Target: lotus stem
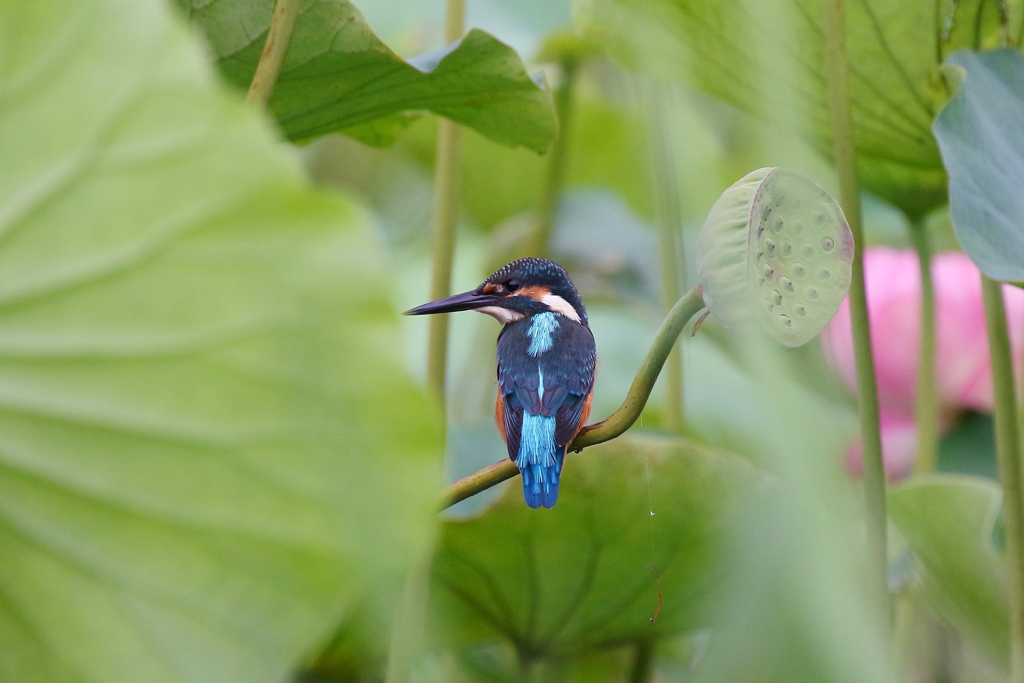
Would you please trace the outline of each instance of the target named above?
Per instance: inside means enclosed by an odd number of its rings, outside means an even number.
[[[864,245],[860,201],[857,182],[853,120],[850,106],[846,44],[845,5],[843,0],[824,0],[825,58],[834,141],[834,152],[840,190],[840,202],[854,238],[855,248],[849,297],[853,332],[862,444],[868,549],[872,595],[887,624],[891,624],[891,608],[888,590],[886,484],[880,437],[878,392],[872,354],[864,279],[863,250]]]
[[[246,103],[252,106],[265,108],[271,97],[280,73],[282,64],[287,53],[297,16],[299,12],[300,0],[277,0],[264,47],[246,97]]]
[[[630,683],[648,683],[652,678],[654,672],[655,654],[656,643],[652,640],[643,640],[636,643],[633,647],[633,659],[629,679]]]
[[[982,287],[991,360],[993,387],[996,454],[1003,491],[1003,502],[1006,520],[1006,553],[1010,572],[1011,683],[1024,683],[1024,476],[1022,470],[1014,388],[1012,360],[1001,284],[982,275]]]
[[[927,230],[922,220],[912,222],[911,231],[920,266],[921,292],[921,333],[919,351],[919,362],[915,406],[915,414],[918,443],[914,474],[926,474],[934,471],[937,458],[939,439],[939,412],[936,367],[936,316],[934,286],[931,269],[932,255]]]
[[[681,295],[683,262],[680,243],[682,222],[673,142],[669,118],[671,89],[662,83],[651,82],[648,103],[649,111],[651,172],[654,201],[654,216],[658,231],[661,273],[663,309],[668,312]],[[666,427],[673,432],[682,432],[685,423],[684,410],[683,359],[680,346],[677,342],[668,358],[664,372],[666,397]]]
[[[433,248],[433,264],[431,288],[431,300],[437,300],[450,295],[452,266],[454,258],[459,201],[460,129],[456,123],[443,118],[439,121],[435,171],[434,201],[435,209],[435,236]],[[448,335],[448,316],[431,316],[428,329],[427,383],[441,406],[445,406]],[[449,44],[461,38],[464,26],[464,0],[447,0],[445,43]]]
[[[561,62],[563,80],[555,96],[555,103],[558,120],[558,133],[550,153],[547,166],[547,173],[538,210],[532,245],[532,255],[545,257],[550,253],[551,240],[563,191],[568,162],[574,95],[580,69],[579,59],[574,56],[566,56]]]

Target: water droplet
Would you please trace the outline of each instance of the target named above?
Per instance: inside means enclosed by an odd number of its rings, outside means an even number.
[[[769,264],[765,264],[763,272],[766,279],[771,279],[774,275],[775,271]]]
[[[801,247],[801,252],[804,257],[808,259],[813,259],[816,255],[814,247],[808,244]]]
[[[762,235],[765,230],[765,226],[763,224],[759,224],[758,231],[758,239],[761,239]]]
[[[819,294],[818,290],[814,288],[809,288],[806,292],[807,298],[813,300],[818,298]]]
[[[788,293],[792,293],[796,290],[792,281],[792,280],[787,277],[783,277],[779,280],[784,290]]]
[[[774,257],[776,250],[776,245],[773,240],[769,238],[765,240],[765,250],[769,258]]]
[[[791,319],[787,316],[781,313],[779,317],[783,325],[787,327],[791,327],[793,323]]]
[[[829,237],[823,237],[821,240],[821,245],[822,249],[826,252],[830,252],[834,249],[835,245],[834,240]]]
[[[801,278],[806,275],[806,269],[801,263],[796,263],[792,265],[791,271],[796,277]]]
[[[793,252],[793,245],[789,240],[782,242],[780,249],[780,253],[783,258],[791,256]]]
[[[772,210],[771,206],[766,204],[763,208],[761,214],[761,218],[763,222],[767,222]]]
[[[802,317],[806,316],[807,312],[806,308],[802,305],[798,304],[793,307],[793,313],[799,317]]]
[[[784,225],[784,220],[780,217],[776,217],[772,223],[772,228],[774,232],[779,233],[783,231]]]
[[[771,293],[771,298],[772,302],[776,305],[781,305],[783,300],[782,294],[779,291],[775,290]]]
[[[762,251],[760,250],[758,250],[756,257],[759,262],[762,259],[764,255]]]
[[[831,276],[831,272],[829,268],[825,267],[821,267],[816,271],[816,276],[819,280],[824,281],[828,280]]]

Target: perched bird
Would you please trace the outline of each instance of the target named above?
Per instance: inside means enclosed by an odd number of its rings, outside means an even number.
[[[491,275],[475,290],[428,303],[406,312],[413,315],[475,310],[491,315],[504,325],[497,342],[498,396],[496,406],[496,423],[507,445],[509,457],[521,471],[525,501],[532,508],[553,507],[558,497],[560,476],[567,448],[588,419],[591,406],[596,360],[596,347],[583,304],[576,289],[563,269],[551,261],[540,258],[524,258],[508,264]]]

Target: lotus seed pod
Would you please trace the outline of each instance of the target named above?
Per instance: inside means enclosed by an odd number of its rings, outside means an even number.
[[[738,328],[756,318],[765,330],[780,343],[792,347],[801,346],[818,335],[835,314],[850,285],[854,247],[852,233],[838,204],[824,189],[799,172],[781,168],[763,168],[749,174],[725,191],[713,206],[698,238],[698,276],[709,311],[727,327]]]

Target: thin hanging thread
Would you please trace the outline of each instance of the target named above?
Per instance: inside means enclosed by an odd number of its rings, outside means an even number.
[[[658,592],[658,599],[656,609],[653,617],[649,618],[650,624],[655,624],[660,612],[662,604],[662,590],[660,582],[660,575],[656,566],[653,563],[646,566],[651,568],[655,571],[656,584]],[[649,467],[649,456],[645,451],[645,471],[648,491],[649,513],[650,517],[654,517],[652,492]],[[654,556],[654,544],[652,528],[648,525],[648,537],[651,555]]]
[[[652,493],[650,478],[648,456],[645,452],[645,468],[649,502],[649,508],[650,516],[654,516],[655,514],[653,510]],[[651,542],[653,550],[653,540],[649,534],[649,539]]]
[[[658,592],[658,599],[656,609],[654,616],[649,619],[652,624],[655,624],[660,612],[662,604],[662,591],[660,581],[660,576],[657,567],[652,564],[646,565],[653,569],[655,573]]]

